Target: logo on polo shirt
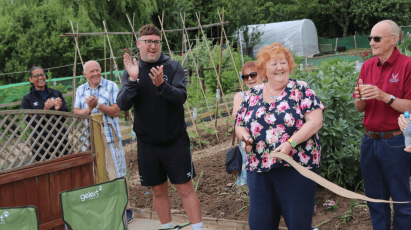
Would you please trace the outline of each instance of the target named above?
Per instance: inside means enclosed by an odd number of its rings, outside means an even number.
[[[34,106],[38,106],[38,102],[34,102],[33,104]]]
[[[395,83],[399,81],[400,80],[396,77],[398,77],[398,72],[397,75],[392,74],[392,78],[388,80],[391,82]]]

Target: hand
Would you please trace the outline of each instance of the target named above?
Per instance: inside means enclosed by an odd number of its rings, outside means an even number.
[[[249,136],[246,138],[242,137],[242,147],[245,151],[246,153],[250,153],[252,149],[253,144],[253,140],[251,136]]]
[[[136,58],[133,59],[133,61],[131,61],[131,58],[127,52],[123,57],[124,57],[124,61],[123,59],[124,65],[130,77],[131,82],[132,81],[136,81],[138,77],[139,73],[139,69],[138,64]]]
[[[92,96],[89,96],[85,98],[85,100],[87,104],[90,109],[91,110],[92,110],[97,106],[98,102],[98,98],[93,94]]]
[[[368,86],[362,89],[362,97],[366,98],[366,100],[375,99],[379,101],[381,101],[388,102],[390,99],[390,95],[384,92],[376,86]]]
[[[287,141],[283,143],[272,152],[274,153],[281,152],[287,155],[291,152],[292,149],[291,144],[291,143]],[[278,160],[276,161],[280,161],[283,159],[276,157],[274,157]]]
[[[50,99],[46,99],[48,100],[45,102],[44,110],[50,110],[50,108],[54,106],[54,102],[56,101]]]
[[[356,97],[356,99],[354,100],[358,101],[362,101],[361,96],[362,98],[359,88],[359,86],[356,86],[354,92],[354,93]],[[362,85],[363,83],[362,79],[359,79],[358,84],[358,85]]]
[[[407,128],[408,124],[403,114],[401,114],[398,118],[398,123],[401,130],[403,131]]]
[[[155,68],[154,67],[151,69],[151,73],[149,73],[150,78],[153,80],[153,84],[157,87],[161,85],[164,81],[163,76],[163,65],[160,66]]]
[[[409,152],[411,152],[411,145],[407,147],[404,149],[404,151]]]
[[[55,99],[55,110],[58,111],[62,106],[62,102],[61,98],[57,97],[59,98]]]

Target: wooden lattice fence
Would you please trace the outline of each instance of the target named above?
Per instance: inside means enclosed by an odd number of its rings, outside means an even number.
[[[7,207],[29,205],[36,205],[39,215],[40,229],[64,229],[61,217],[61,210],[59,198],[59,192],[67,190],[87,186],[95,183],[93,172],[94,151],[93,123],[90,116],[56,111],[34,110],[20,110],[16,111],[0,111],[0,207]]]

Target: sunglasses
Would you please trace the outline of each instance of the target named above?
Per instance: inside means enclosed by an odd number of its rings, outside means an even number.
[[[256,78],[257,74],[257,72],[251,72],[250,74],[246,74],[241,76],[241,77],[243,80],[244,81],[248,81],[250,77],[252,79]]]
[[[397,36],[395,35],[391,35],[387,36],[377,36],[373,37],[371,36],[367,36],[367,38],[369,41],[370,43],[373,38],[375,42],[378,43],[381,41],[381,38],[386,37]]]

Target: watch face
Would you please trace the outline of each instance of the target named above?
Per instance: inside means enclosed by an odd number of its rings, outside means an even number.
[[[390,98],[395,99],[395,96],[393,95],[390,96],[392,97]]]

